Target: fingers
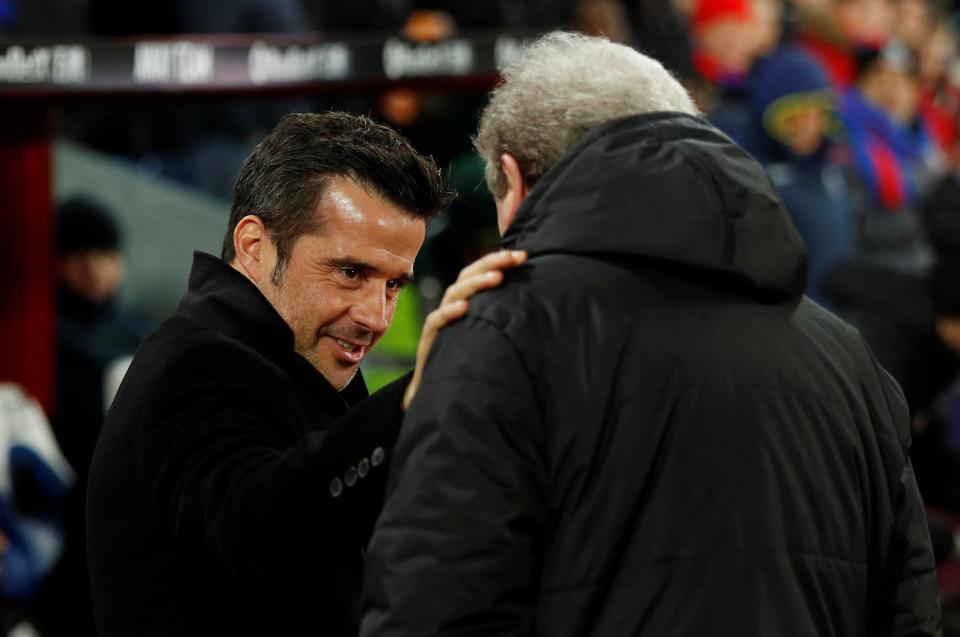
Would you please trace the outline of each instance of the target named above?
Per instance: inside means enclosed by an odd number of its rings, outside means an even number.
[[[424,365],[431,346],[439,330],[449,323],[462,317],[468,309],[468,304],[465,299],[444,304],[429,314],[424,323],[417,352],[414,374],[404,394],[401,407],[405,410],[412,400],[418,389]]]
[[[514,267],[523,263],[528,255],[523,251],[499,251],[482,257],[462,270],[456,282],[447,289],[441,301],[440,306],[428,315],[424,323],[418,348],[416,365],[412,379],[405,392],[402,405],[404,409],[409,405],[418,388],[426,358],[437,334],[444,326],[464,316],[468,308],[468,299],[481,290],[497,286],[502,282],[504,276],[502,270]]]
[[[502,282],[503,274],[500,270],[493,270],[491,271],[477,274],[465,279],[459,279],[447,289],[441,302],[441,306],[468,299],[481,290],[497,286]]]
[[[468,304],[466,300],[457,300],[438,309],[439,314],[440,313],[444,323],[445,324],[450,321],[462,317],[466,312],[468,308]]]
[[[465,314],[468,308],[468,304],[466,300],[459,300],[448,303],[445,303],[428,315],[424,323],[423,334],[434,333],[450,322],[460,318]]]
[[[449,287],[445,293],[441,302],[441,306],[446,304],[468,299],[481,290],[497,286],[502,282],[503,278],[502,270],[514,267],[524,262],[527,256],[524,251],[509,251],[505,250],[488,254],[467,266],[462,270],[456,282]]]
[[[458,277],[458,281],[464,280],[489,271],[497,271],[517,266],[524,262],[527,256],[526,252],[518,250],[501,250],[484,256],[464,268]]]

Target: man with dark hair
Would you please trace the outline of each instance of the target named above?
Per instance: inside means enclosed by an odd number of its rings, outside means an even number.
[[[923,508],[909,459],[909,417],[902,394],[854,329],[802,296],[805,278],[804,246],[761,165],[704,120],[675,79],[652,58],[602,39],[556,32],[532,43],[505,75],[482,115],[476,144],[486,163],[504,246],[526,249],[531,258],[500,287],[472,299],[469,314],[439,335],[396,447],[386,501],[368,548],[361,637],[451,635],[583,637],[628,636],[939,636],[939,591]]]
[[[238,180],[222,260],[197,253],[188,290],[177,311],[139,350],[108,415],[92,464],[88,502],[90,566],[95,610],[101,635],[355,635],[362,553],[381,503],[387,463],[403,409],[415,392],[418,376],[403,378],[369,397],[357,366],[389,326],[400,289],[412,278],[414,261],[424,238],[426,221],[448,203],[449,196],[432,161],[419,155],[396,133],[365,118],[333,113],[288,115],[246,160]],[[418,355],[418,370],[438,328],[466,312],[466,297],[501,280],[499,269],[518,263],[523,255],[498,252],[468,267],[427,320]]]

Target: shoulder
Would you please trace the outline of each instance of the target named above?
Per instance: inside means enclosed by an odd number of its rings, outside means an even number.
[[[611,260],[592,258],[588,256],[555,253],[533,257],[527,263],[507,273],[503,285],[483,292],[471,299],[468,317],[487,322],[507,332],[529,324],[533,327],[555,320],[558,314],[579,311],[586,297],[595,298],[621,297],[625,285],[638,283],[637,277]]]
[[[211,385],[238,382],[265,384],[273,373],[280,373],[277,363],[246,344],[214,330],[204,328],[175,315],[162,324],[160,328],[145,340],[135,356],[128,373],[132,383],[180,387],[207,387]]]

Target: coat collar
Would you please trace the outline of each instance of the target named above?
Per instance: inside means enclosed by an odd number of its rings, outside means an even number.
[[[631,116],[602,124],[588,131],[530,190],[504,237],[503,248],[527,250],[531,257],[546,253],[567,253],[651,260],[711,274],[711,279],[730,282],[737,287],[774,300],[801,295],[806,281],[806,251],[779,196],[760,164],[706,121],[686,114],[662,112]]]
[[[345,407],[354,405],[368,395],[362,375],[359,371],[349,385],[341,392],[337,392],[327,379],[305,359],[294,351],[293,334],[286,322],[252,282],[236,270],[212,255],[197,251],[194,256],[189,282],[189,291],[182,299],[177,310],[178,315],[236,340],[250,347],[287,370],[319,400],[331,399],[343,401]]]

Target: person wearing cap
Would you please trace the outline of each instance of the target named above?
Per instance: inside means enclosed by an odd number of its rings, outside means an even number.
[[[113,213],[103,203],[87,197],[74,197],[58,206],[57,223],[57,252],[56,269],[58,284],[57,396],[53,420],[58,439],[69,461],[80,474],[85,475],[105,413],[104,375],[113,362],[133,355],[142,340],[153,327],[138,311],[120,301],[117,294],[124,278],[124,259],[120,226]]]
[[[722,88],[740,88],[757,52],[751,30],[754,11],[751,0],[696,0],[688,22],[688,32],[693,47],[692,62],[698,73],[708,82]]]

